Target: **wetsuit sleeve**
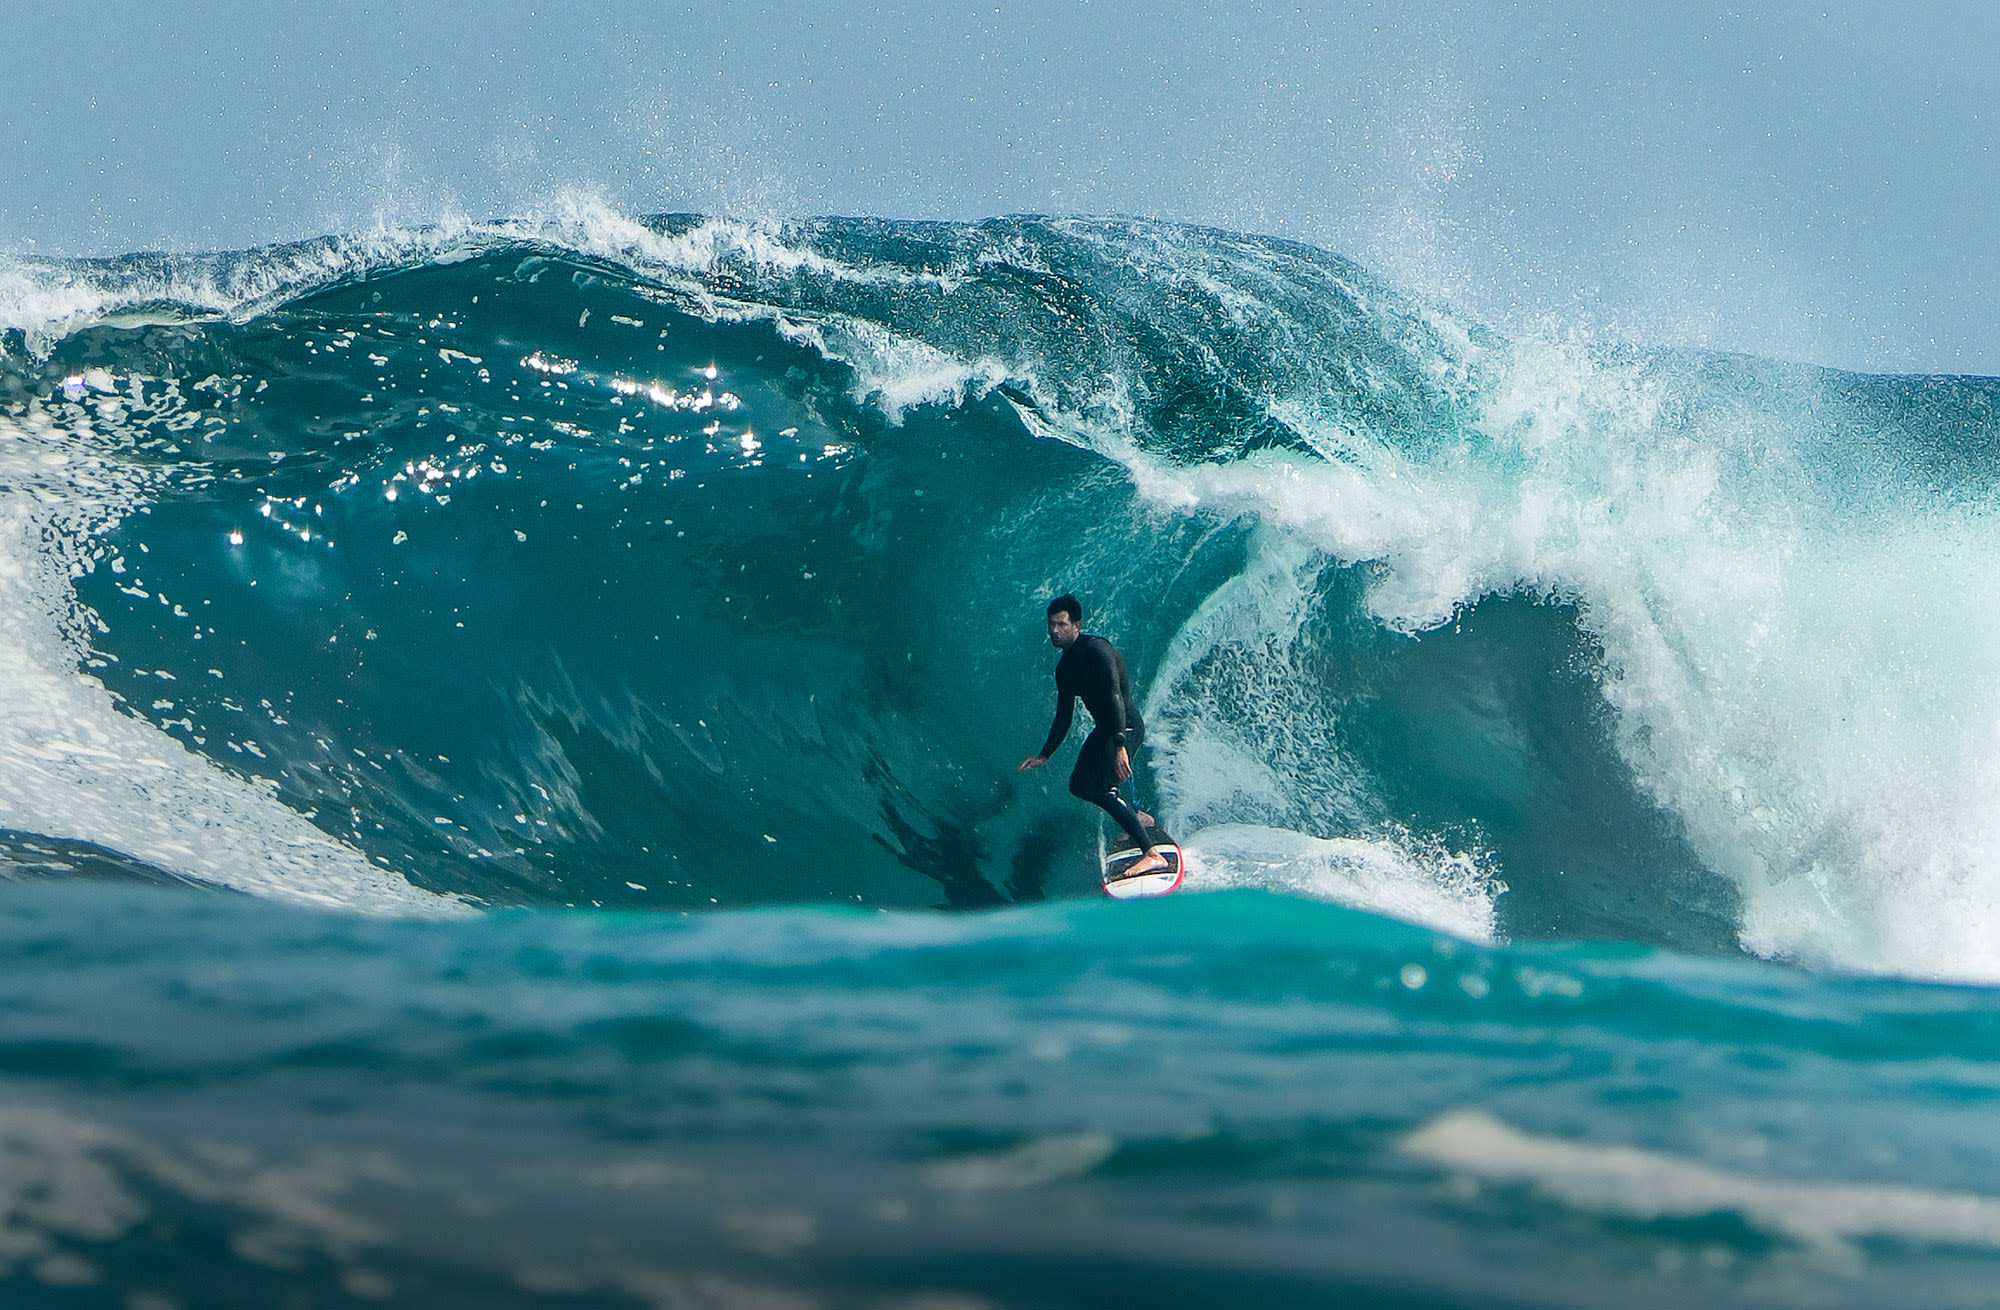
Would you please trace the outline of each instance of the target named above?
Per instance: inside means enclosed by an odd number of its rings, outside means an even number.
[[[1064,685],[1060,672],[1057,677],[1057,705],[1054,719],[1047,738],[1038,754],[1043,759],[1049,758],[1061,744],[1071,727],[1076,693],[1075,689]]]
[[[1097,646],[1097,677],[1101,680],[1102,694],[1100,698],[1104,712],[1096,727],[1122,746],[1128,745],[1127,732],[1131,726],[1127,714],[1127,695],[1122,658],[1107,641]],[[1093,699],[1093,717],[1099,716]]]

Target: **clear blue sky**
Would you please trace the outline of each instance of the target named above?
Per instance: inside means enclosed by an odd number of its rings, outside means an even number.
[[[0,250],[66,254],[238,246],[461,211],[476,216],[530,213],[565,191],[593,192],[630,213],[682,210],[968,218],[1014,212],[1144,214],[1296,236],[1337,250],[1507,328],[1685,343],[1874,369],[2000,373],[2000,142],[2000,5],[1988,0],[1921,3],[1616,6],[1555,0],[1304,5],[1058,0],[873,5],[765,0],[331,4],[77,0],[9,14],[10,74],[0,85]]]

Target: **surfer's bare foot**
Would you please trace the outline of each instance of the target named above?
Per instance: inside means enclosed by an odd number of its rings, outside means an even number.
[[[1143,825],[1150,827],[1155,826],[1155,820],[1154,816],[1142,810],[1136,812],[1138,818]]]
[[[1132,877],[1152,873],[1165,871],[1170,867],[1167,859],[1156,851],[1150,851],[1125,869],[1124,877]]]

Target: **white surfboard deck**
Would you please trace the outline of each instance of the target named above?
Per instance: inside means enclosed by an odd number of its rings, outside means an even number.
[[[1104,852],[1102,863],[1103,886],[1107,895],[1117,899],[1141,899],[1167,895],[1181,886],[1185,870],[1185,856],[1178,844],[1157,826],[1147,830],[1156,848],[1169,861],[1166,869],[1137,876],[1126,875],[1124,871],[1139,860],[1141,852],[1126,834],[1119,832],[1117,842]]]

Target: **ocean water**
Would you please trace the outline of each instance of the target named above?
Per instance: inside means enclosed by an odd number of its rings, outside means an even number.
[[[755,222],[572,208],[527,220],[340,237],[229,254],[0,263],[0,1297],[19,1306],[1021,1307],[1127,1305],[1987,1305],[2000,1272],[2000,681],[2000,380],[1856,375],[1755,358],[1503,338],[1321,249],[1146,221]],[[1137,906],[1096,894],[1102,823],[1049,771],[1017,776],[1052,708],[1042,605],[1067,589],[1128,656],[1150,725],[1138,788],[1192,857],[1184,892]]]

